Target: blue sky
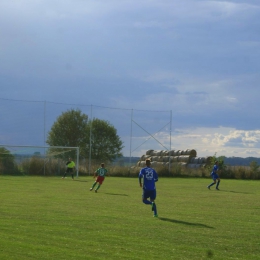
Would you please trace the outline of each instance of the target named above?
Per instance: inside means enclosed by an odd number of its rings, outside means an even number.
[[[76,0],[0,0],[0,83],[1,91],[0,98],[5,99],[58,102],[63,103],[92,105],[126,109],[166,111],[172,111],[172,126],[171,149],[186,149],[195,148],[199,156],[218,155],[247,157],[260,155],[260,117],[259,113],[260,79],[260,2],[256,0],[237,0],[215,1],[193,0],[144,0],[134,1],[122,0],[100,1]],[[169,146],[168,128],[157,134],[164,146]],[[6,136],[5,127],[0,130],[0,143],[12,142]],[[136,155],[142,154],[147,149],[153,149],[148,142]],[[144,132],[140,139],[146,140],[150,137]],[[37,138],[32,145],[38,145]],[[150,123],[156,125],[156,119]]]

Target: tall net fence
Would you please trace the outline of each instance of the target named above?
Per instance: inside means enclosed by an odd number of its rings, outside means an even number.
[[[0,99],[0,119],[1,123],[0,134],[0,144],[32,146],[46,146],[46,139],[51,128],[54,123],[61,114],[72,109],[76,109],[87,115],[89,119],[95,119],[105,120],[115,127],[117,133],[124,145],[122,152],[125,159],[114,162],[122,165],[126,165],[130,166],[134,165],[143,154],[149,149],[158,150],[171,150],[171,111],[163,111],[143,110],[130,109],[107,107],[94,105],[78,104],[71,104],[42,101],[31,101],[4,99]],[[86,169],[89,163],[88,160],[93,160],[91,158],[80,158],[80,160],[85,160]]]

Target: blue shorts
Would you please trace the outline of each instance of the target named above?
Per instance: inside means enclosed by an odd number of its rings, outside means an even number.
[[[155,200],[156,198],[156,190],[147,190],[143,189],[143,196],[142,194],[143,199],[147,199],[150,198],[150,200]]]
[[[214,173],[211,173],[211,176],[213,180],[215,180],[219,178],[218,174]]]

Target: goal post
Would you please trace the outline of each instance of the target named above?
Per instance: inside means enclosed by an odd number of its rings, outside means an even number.
[[[0,174],[7,172],[11,172],[11,167],[16,172],[24,172],[28,174],[36,175],[40,173],[47,176],[47,170],[49,175],[57,174],[61,174],[61,169],[65,168],[64,162],[70,157],[75,161],[76,167],[76,177],[80,176],[79,175],[79,147],[55,146],[41,146],[19,145],[12,145],[0,144]]]

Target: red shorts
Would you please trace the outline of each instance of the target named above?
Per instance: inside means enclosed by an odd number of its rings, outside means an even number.
[[[105,178],[106,177],[100,176],[99,175],[96,179],[96,183],[97,182],[101,185],[103,182]]]

